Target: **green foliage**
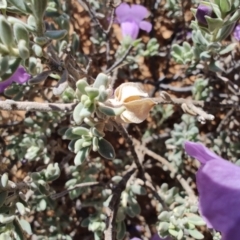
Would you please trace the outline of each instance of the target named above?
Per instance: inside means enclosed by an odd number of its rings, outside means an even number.
[[[193,94],[194,99],[199,100],[206,100],[209,96],[210,90],[211,92],[211,87],[209,87],[209,81],[206,79],[205,79],[200,78],[196,80],[193,86],[192,92]]]
[[[197,207],[192,203],[188,203],[188,200],[181,196],[181,194],[178,189],[174,187],[169,189],[167,184],[163,183],[161,187],[161,191],[159,193],[164,201],[169,207],[169,210],[161,211],[158,217],[159,222],[157,226],[158,234],[164,238],[168,236],[181,240],[181,239],[185,239],[189,236],[195,239],[203,239],[204,237],[200,231],[196,228],[199,226],[205,225],[205,222],[196,213]]]
[[[199,130],[196,126],[196,122],[195,118],[186,114],[183,114],[181,118],[182,122],[179,124],[174,124],[174,128],[171,132],[171,138],[166,141],[165,143],[168,150],[169,150],[167,154],[165,155],[169,158],[167,159],[172,162],[177,169],[182,167],[183,161],[182,163],[183,157],[182,159],[183,149],[183,145],[184,141],[188,140],[191,141],[196,141],[198,137]]]
[[[218,135],[217,137],[213,137],[214,135],[209,138],[211,139],[208,140],[212,147],[213,151],[220,155],[222,155],[225,159],[229,159],[233,162],[238,164],[239,166],[240,154],[239,148],[240,144],[238,140],[237,140],[233,132],[230,136],[229,133],[226,131],[221,131]]]
[[[36,115],[32,117],[31,116],[24,119],[24,124],[26,128],[26,132],[17,136],[9,136],[8,139],[9,145],[8,143],[7,148],[10,154],[10,158],[13,160],[20,159],[18,160],[24,159],[30,161],[36,161],[43,160],[45,164],[49,163],[51,159],[50,150],[47,146],[48,137],[50,137],[53,131],[54,127],[58,126],[61,121],[65,117],[64,114],[54,112],[50,112],[46,113],[36,112]]]
[[[164,4],[164,8],[168,11],[167,16],[171,17],[176,18],[180,17],[181,13],[181,5],[179,1],[177,0],[167,0],[165,6]]]
[[[141,55],[145,57],[147,57],[154,56],[158,54],[160,45],[159,44],[156,38],[151,38],[148,42],[146,46],[146,50],[145,51],[143,50],[141,45],[140,44],[139,51],[139,55]],[[137,45],[136,48],[138,45],[137,43]]]
[[[174,44],[172,47],[172,55],[175,60],[179,63],[184,64],[191,62],[191,61],[193,57],[193,51],[189,43],[184,41],[183,46],[178,46],[180,45]]]
[[[94,177],[95,174],[100,171],[103,170],[104,167],[99,158],[97,159],[95,159],[94,163],[90,164],[89,162],[88,167],[88,169],[86,170],[84,165],[75,166],[71,166],[69,169],[69,173],[72,177],[65,183],[65,187],[68,189],[70,198],[73,199],[75,199],[79,197],[83,192],[85,193],[89,192],[88,188],[80,187],[82,188],[75,188],[75,186],[79,184],[91,182],[96,181],[96,180]]]
[[[81,225],[85,227],[88,226],[88,229],[93,232],[94,232],[94,239],[96,240],[100,240],[102,238],[102,234],[106,226],[105,219],[106,221],[106,216],[103,214],[95,214],[83,220],[81,224]]]
[[[192,34],[193,46],[192,46],[187,42],[183,42],[182,47],[178,44],[173,44],[171,54],[175,61],[182,64],[187,64],[195,62],[203,61],[204,62],[208,61],[210,63],[206,64],[210,71],[217,72],[223,71],[219,65],[218,59],[220,55],[228,54],[236,47],[235,43],[228,45],[224,44],[223,45],[221,41],[225,40],[232,32],[236,24],[240,17],[240,11],[235,5],[232,1],[218,1],[218,0],[214,3],[207,1],[201,3],[211,8],[212,8],[215,15],[213,17],[205,16],[207,23],[206,27],[197,21],[196,15],[197,9],[193,8],[191,9],[196,19],[190,23],[193,30]]]

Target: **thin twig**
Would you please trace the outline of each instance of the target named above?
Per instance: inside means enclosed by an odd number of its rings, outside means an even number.
[[[108,74],[120,65],[125,59],[129,54],[133,47],[134,46],[130,45],[122,57],[118,60],[109,68],[105,71],[105,74]]]
[[[153,181],[151,177],[148,173],[145,172],[145,178],[144,182],[146,187],[150,190],[152,194],[158,201],[162,206],[164,210],[169,210],[169,207],[167,205],[158,193],[157,189],[154,185]]]
[[[99,182],[85,182],[83,183],[77,184],[74,186],[59,193],[55,193],[50,195],[50,196],[52,199],[56,199],[60,197],[62,197],[67,194],[71,191],[76,189],[78,188],[91,187],[102,186],[103,184]]]
[[[184,40],[186,40],[186,29],[185,16],[184,1],[185,0],[181,0],[181,4],[182,16],[183,28],[184,36]]]
[[[92,10],[90,5],[89,4],[86,0],[78,0],[78,1],[81,5],[82,7],[83,5],[84,9],[88,11],[90,16],[95,22],[97,26],[98,26],[101,31],[105,33],[105,29],[104,31],[103,27],[98,19],[96,15]]]
[[[109,34],[111,29],[114,21],[114,17],[115,9],[112,4],[110,4],[111,8],[111,12],[110,21],[108,28],[105,32],[108,36]]]
[[[117,185],[114,189],[113,192],[112,197],[110,201],[109,205],[106,210],[107,214],[107,226],[105,231],[104,232],[105,240],[115,240],[115,220],[117,212],[121,197],[121,195],[125,188],[128,181],[131,176],[136,170],[137,169],[133,169],[125,174],[122,179]]]
[[[152,98],[152,100],[156,102],[158,104],[167,104],[178,105],[182,105],[183,103],[192,104],[198,107],[207,108],[207,109],[216,108],[222,108],[220,107],[227,108],[233,108],[236,110],[240,110],[240,109],[239,105],[229,104],[227,104],[219,102],[212,102],[192,100],[188,99],[180,98],[171,98],[171,100],[160,98]]]
[[[176,177],[179,182],[182,186],[184,190],[185,190],[189,197],[192,201],[192,202],[196,202],[196,197],[192,189],[189,185],[187,181],[179,174],[177,174],[177,172],[175,168],[171,165],[171,163],[164,158],[150,150],[146,147],[142,145],[140,145],[143,152],[154,159],[158,161],[164,166],[166,166],[173,176],[176,175]],[[138,140],[134,139],[134,142],[138,144],[140,144],[140,142]]]
[[[219,124],[216,130],[217,133],[218,131],[218,133],[222,131],[223,126],[226,125],[229,120],[229,119],[233,113],[234,111],[233,107],[232,109],[230,109],[222,120]]]
[[[137,167],[141,177],[145,184],[150,190],[155,198],[161,203],[164,209],[166,209],[168,208],[158,193],[155,186],[154,186],[155,184],[146,179],[144,170],[141,163],[140,162],[135,148],[133,139],[131,138],[125,128],[121,125],[114,122],[113,123],[115,127],[120,133],[124,138],[128,144],[133,157],[135,163]]]
[[[0,101],[0,110],[13,111],[38,111],[42,112],[55,111],[69,112],[73,111],[73,110],[76,105],[76,103],[67,103],[69,104],[61,103],[52,103],[30,102],[20,102],[12,100],[6,100],[4,101]],[[232,108],[236,110],[240,111],[240,109],[239,105],[220,103],[222,102],[214,102],[198,101],[181,98],[171,98],[171,100],[169,100],[161,98],[152,98],[152,100],[156,102],[158,104],[164,104],[181,105],[184,103],[190,104],[194,104],[196,106],[209,109],[214,108]]]
[[[6,100],[4,101],[0,101],[0,110],[13,111],[38,111],[42,112],[55,111],[68,112],[73,111],[74,107],[75,107],[76,103],[71,103],[67,104],[61,103],[50,103],[30,102],[19,102],[12,100]]]
[[[7,191],[11,192],[13,191],[26,189],[30,189],[31,187],[29,182],[24,182],[24,181],[16,183],[11,181],[8,181],[8,183],[6,187],[1,187],[1,191]]]
[[[131,153],[132,151],[133,158],[138,170],[140,173],[143,178],[144,176],[144,171],[142,166],[140,162],[136,152],[134,148],[133,142],[130,136],[127,131],[122,125],[117,123],[114,121],[112,121],[112,123],[117,130],[124,138],[129,146]]]
[[[96,24],[104,34],[108,35],[109,34],[112,27],[112,25],[114,21],[114,17],[115,9],[111,3],[111,11],[110,22],[108,26],[107,30],[104,29],[102,25],[98,19],[96,15],[92,10],[90,4],[85,0],[78,0],[78,1],[82,6],[85,5],[85,10],[88,10],[90,17],[94,20]]]
[[[150,150],[146,147],[141,144],[140,143],[137,139],[133,139],[134,144],[137,144],[142,151],[143,152],[148,155],[156,159],[161,162],[161,164],[167,167],[170,170],[171,174],[172,172],[175,176],[176,170],[171,164],[171,163],[164,158],[162,157]]]

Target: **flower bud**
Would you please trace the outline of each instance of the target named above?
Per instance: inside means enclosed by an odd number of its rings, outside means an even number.
[[[204,26],[208,26],[207,20],[206,20],[205,16],[214,17],[214,15],[215,15],[211,6],[203,5],[205,4],[200,4],[197,9],[196,14],[196,18],[199,24]]]

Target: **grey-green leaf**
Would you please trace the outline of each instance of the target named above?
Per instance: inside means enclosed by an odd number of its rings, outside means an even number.
[[[8,69],[9,65],[9,57],[7,56],[1,56],[0,61],[0,76],[4,74]]]
[[[10,25],[4,16],[0,15],[0,38],[4,45],[9,46],[7,47],[12,47],[13,41],[14,39],[12,30]]]
[[[32,8],[34,16],[41,21],[43,17],[45,10],[47,6],[48,0],[40,0],[42,1],[37,0],[33,0],[31,1],[32,3]]]
[[[7,224],[13,222],[13,220],[14,220],[16,216],[14,215],[9,216],[8,214],[0,214],[0,222],[3,224]]]
[[[138,195],[146,195],[147,192],[146,191],[144,187],[140,185],[133,184],[132,186],[131,184],[131,188],[132,192]]]
[[[89,218],[86,218],[82,220],[81,225],[83,227],[89,227],[87,226],[91,223],[90,222]]]
[[[119,222],[117,224],[117,238],[118,240],[122,240],[124,238],[126,231],[126,229],[125,222],[123,221]]]
[[[30,55],[29,48],[28,50],[27,42],[24,40],[20,40],[18,43],[19,56],[24,60],[28,59]]]
[[[7,197],[8,193],[7,191],[4,191],[0,193],[0,207],[2,207]]]
[[[63,136],[64,139],[75,140],[73,139],[78,139],[79,137],[79,135],[74,134],[72,130],[74,129],[72,128],[68,128],[70,129],[67,129]]]
[[[107,159],[113,160],[115,157],[115,151],[112,145],[107,140],[103,139],[99,139],[98,147],[99,145],[98,153],[103,157]]]
[[[67,83],[68,77],[68,71],[65,69],[62,73],[61,77],[57,84],[53,89],[53,94],[59,96],[57,95],[61,95],[68,86],[68,81]]]
[[[50,74],[51,72],[51,70],[46,70],[48,71],[45,71],[32,78],[27,82],[30,84],[35,84],[45,81]]]
[[[10,232],[11,231],[7,231],[0,234],[0,240],[9,240],[10,237],[11,239]]]
[[[130,206],[132,210],[135,215],[139,215],[141,212],[141,208],[139,204],[137,203],[133,203],[135,204],[131,204]]]
[[[226,54],[234,50],[234,48],[239,44],[237,43],[232,43],[228,45],[222,49],[219,53],[221,55]]]
[[[117,116],[121,114],[125,109],[125,107],[123,106],[114,108],[106,106],[102,104],[98,106],[98,110],[102,113],[103,113],[108,116]]]
[[[21,214],[19,215],[24,215],[25,213],[25,207],[21,202],[17,202],[16,205],[17,208],[19,213]]]
[[[74,109],[73,114],[73,118],[76,123],[79,124],[81,123],[83,118],[82,117],[80,114],[82,110],[84,107],[82,103],[80,102]]]
[[[77,154],[80,150],[82,147],[82,145],[85,140],[83,139],[79,139],[75,141],[73,139],[74,143],[74,148],[73,149],[74,153],[76,153]]]
[[[77,166],[81,165],[85,160],[88,156],[90,151],[90,147],[86,147],[84,148],[83,148],[80,150],[79,151],[75,157],[74,160],[74,164]]]
[[[31,13],[31,11],[29,7],[26,5],[24,0],[8,0],[8,2],[15,6],[17,9],[25,13]]]
[[[5,187],[7,186],[8,182],[8,178],[9,180],[8,175],[9,174],[5,173],[1,176],[1,183],[2,187],[6,188]]]
[[[46,31],[44,35],[47,37],[48,37],[55,40],[59,40],[65,37],[68,32],[66,31],[68,30],[55,30],[53,31]]]
[[[198,226],[205,225],[205,223],[203,219],[199,216],[195,214],[191,214],[191,215],[187,217],[189,223],[191,223]]]
[[[88,95],[90,99],[92,99],[96,98],[99,94],[99,89],[88,86],[86,86],[85,89],[86,94]]]
[[[203,239],[204,238],[203,234],[196,229],[192,230],[193,229],[189,229],[188,231],[191,236],[195,239]]]
[[[81,126],[77,127],[74,127],[72,131],[74,134],[82,136],[80,135],[84,135],[88,136],[90,134],[90,130],[84,127],[79,127]]]
[[[17,41],[24,40],[25,40],[28,46],[29,43],[29,33],[25,26],[23,25],[25,24],[16,23],[13,25],[13,29],[14,35]]]
[[[13,222],[14,227],[16,232],[18,236],[18,238],[17,239],[21,240],[25,240],[24,234],[20,224],[18,220],[16,218]]]
[[[7,7],[7,1],[5,0],[0,0],[0,9],[6,9]]]
[[[29,224],[30,223],[23,219],[20,219],[19,222],[22,228],[26,233],[27,231],[27,234],[31,235],[32,233],[31,225]]]
[[[109,80],[108,76],[107,75],[103,73],[99,73],[93,84],[93,85],[94,88],[98,88],[103,85],[103,86],[107,87]]]

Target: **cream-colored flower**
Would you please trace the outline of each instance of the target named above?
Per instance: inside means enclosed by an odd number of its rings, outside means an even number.
[[[121,113],[121,115],[116,117],[116,120],[127,123],[140,123],[146,119],[151,109],[156,103],[150,98],[146,92],[144,92],[140,85],[141,84],[133,83],[123,83],[115,90],[113,99],[109,99],[107,100],[107,104],[111,105],[113,107],[117,107],[124,106],[125,110]]]

